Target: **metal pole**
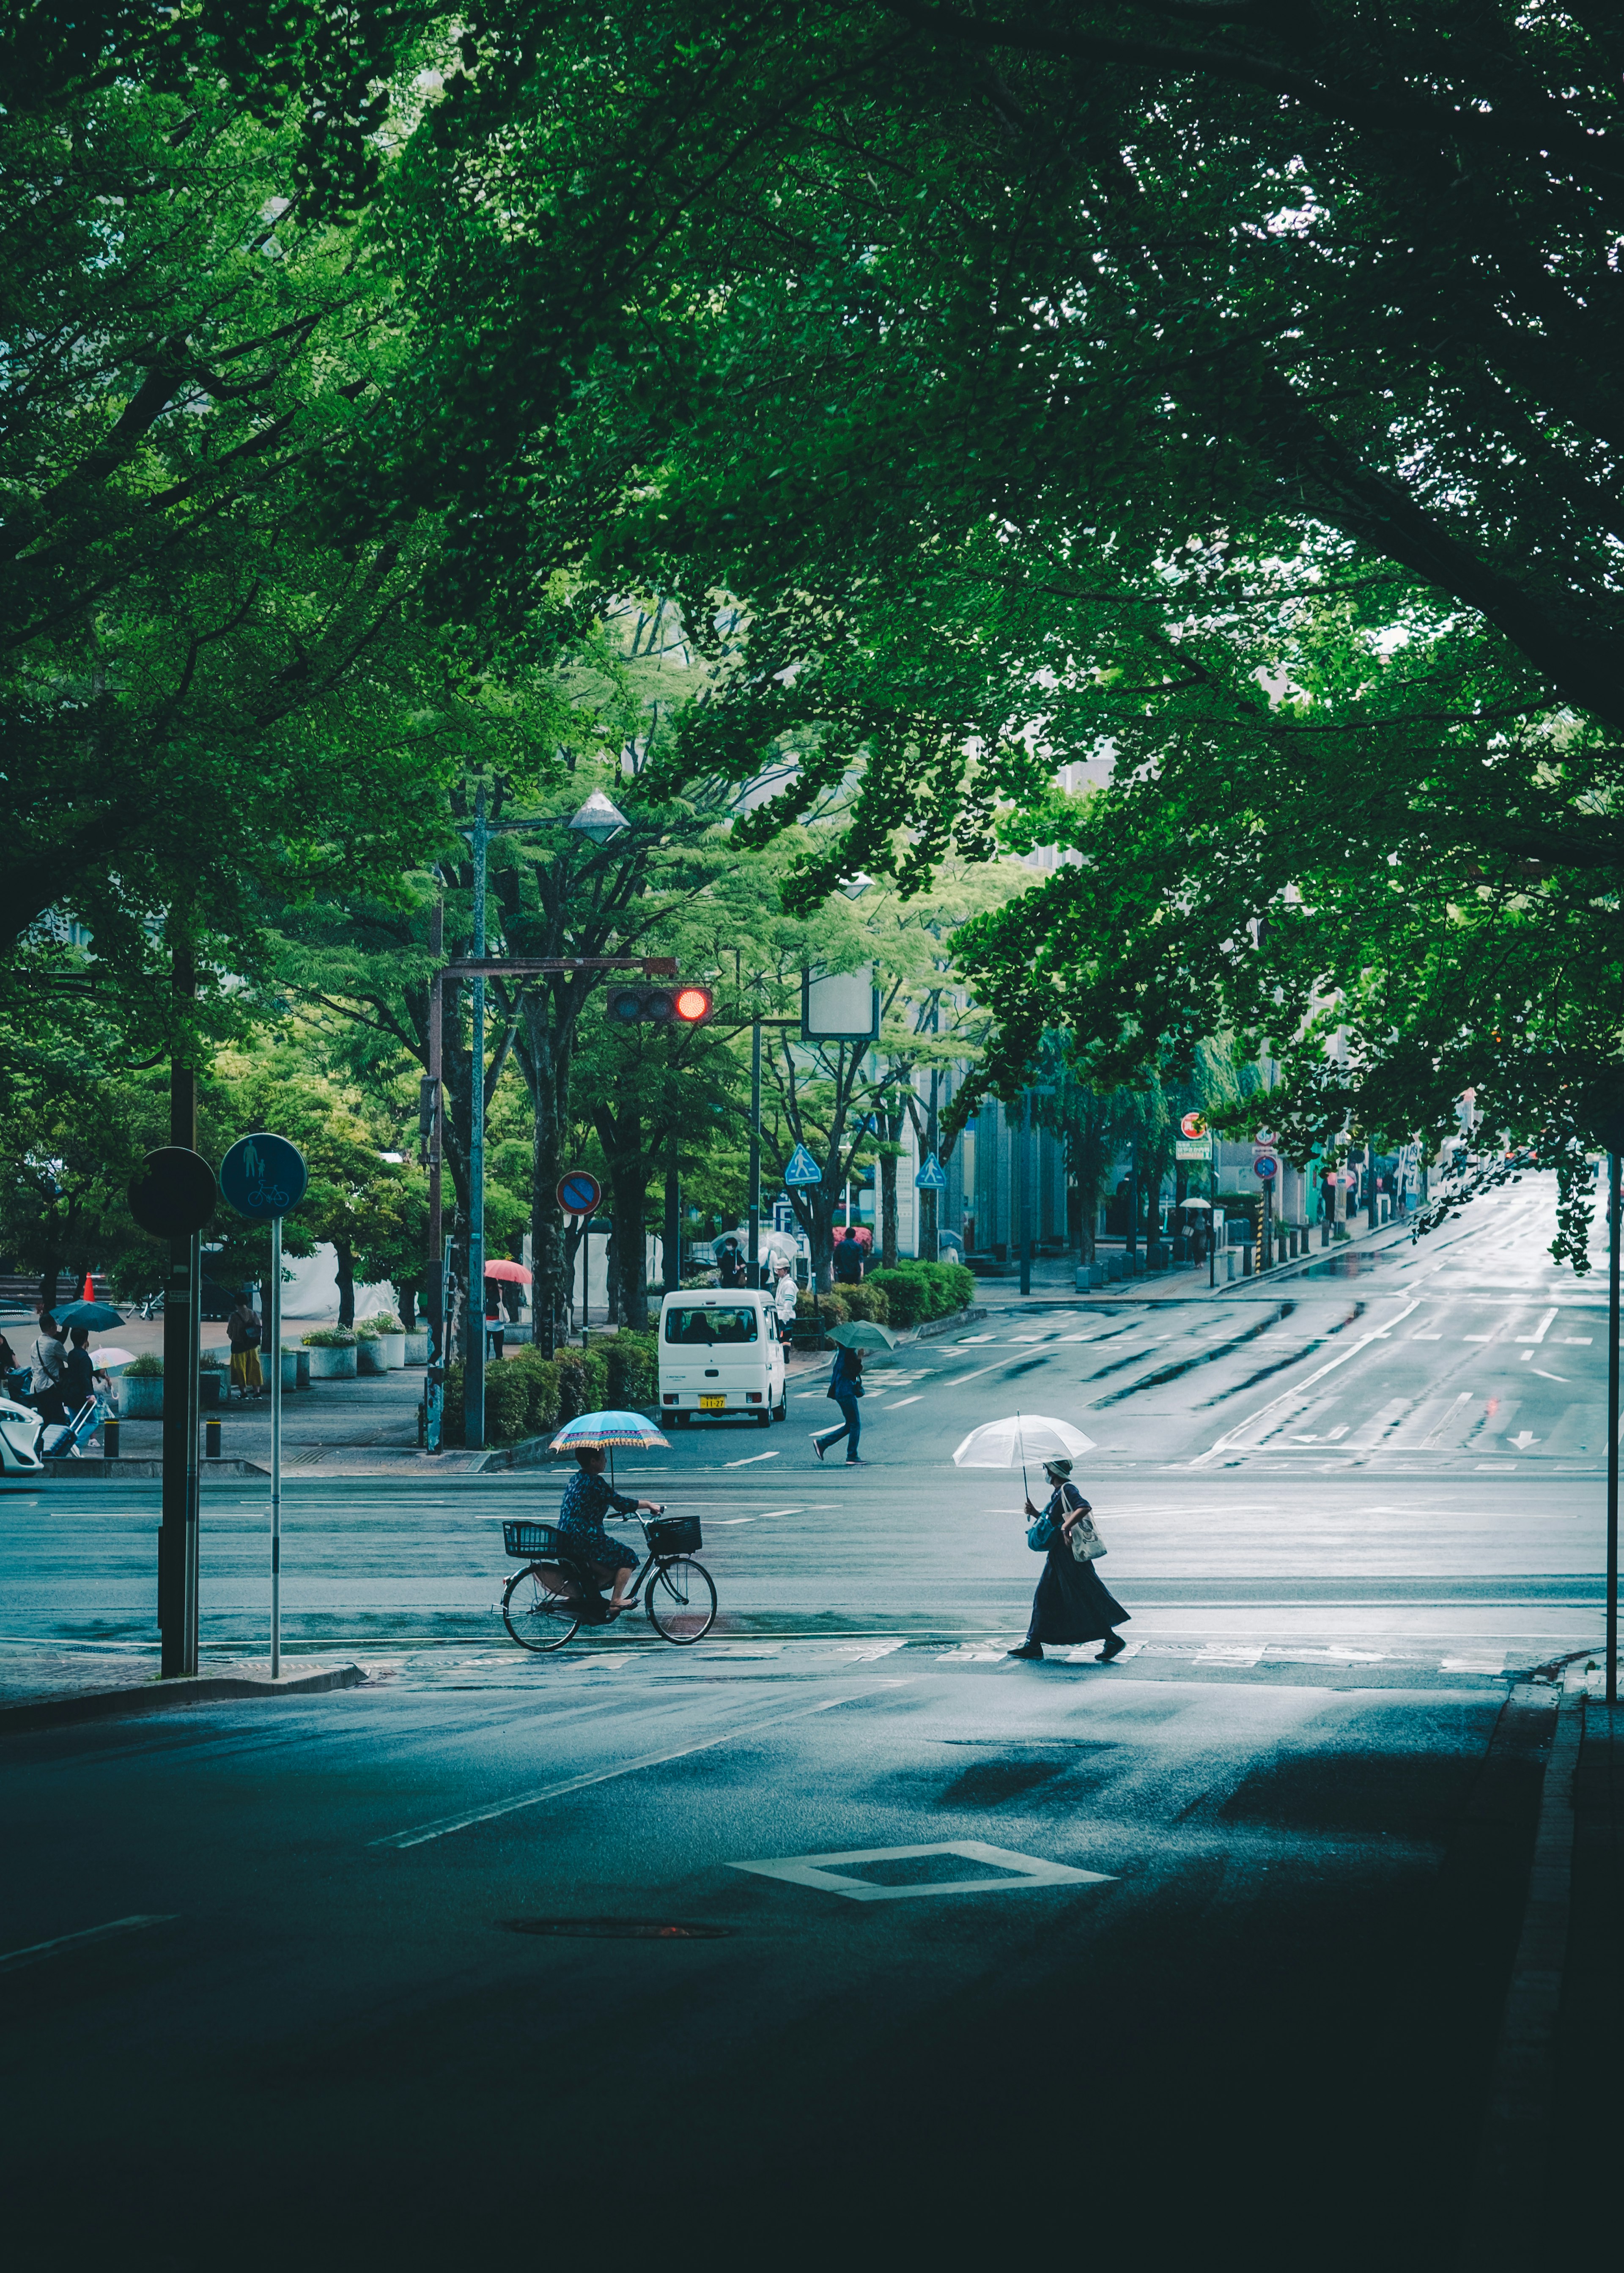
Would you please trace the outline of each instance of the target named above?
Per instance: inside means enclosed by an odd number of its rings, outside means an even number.
[[[271,1271],[269,1338],[273,1363],[271,1386],[271,1677],[274,1681],[280,1676],[280,1589],[282,1414],[282,1373],[281,1348],[282,1276],[282,1218],[274,1217],[271,1227]]]
[[[483,1449],[485,1431],[485,1329],[484,1285],[485,1235],[484,1184],[485,1154],[485,978],[477,974],[472,981],[472,1028],[470,1076],[470,1134],[469,1171],[469,1310],[465,1344],[464,1391],[464,1444],[470,1449]],[[487,841],[485,789],[482,783],[477,791],[473,831],[474,885],[472,956],[477,960],[485,955],[485,900]]]
[[[190,1420],[186,1453],[186,1606],[184,1674],[194,1677],[199,1670],[199,1470],[198,1374],[200,1352],[201,1231],[192,1234],[189,1243],[190,1296],[187,1307],[188,1344],[186,1406]]]
[[[1620,1698],[1620,1154],[1608,1152],[1608,1705],[1616,1705]]]
[[[438,971],[430,982],[427,1041],[428,1076],[431,1085],[431,1115],[428,1136],[428,1220],[425,1307],[430,1329],[431,1342],[425,1391],[425,1438],[426,1450],[436,1453],[440,1448],[441,1383],[434,1378],[448,1358],[441,1265],[442,1237],[442,1084],[443,1075],[442,986]],[[429,949],[437,957],[444,952],[444,901],[438,899],[431,918]]]
[[[754,1288],[760,1284],[759,1261],[760,1247],[760,1177],[762,1028],[759,1016],[752,1023],[751,1089],[751,1114],[748,1161],[748,1283]]]
[[[1019,1291],[1024,1295],[1030,1294],[1033,1253],[1031,1226],[1030,1189],[1032,1181],[1031,1141],[1031,1094],[1024,1091],[1019,1155],[1019,1216],[1020,1265]]]
[[[582,1332],[583,1347],[586,1343],[589,1317],[590,1284],[590,1245],[591,1219],[590,1214],[582,1219]]]
[[[195,1242],[184,1237],[169,1241],[163,1319],[164,1400],[162,1423],[162,1519],[159,1537],[158,1606],[162,1677],[173,1677],[188,1672],[189,1600],[192,1564],[189,1527],[192,1504],[189,1479],[194,1461],[199,1416],[196,1357],[192,1325]],[[197,1132],[195,1076],[188,1067],[170,1063],[169,1144],[195,1151]],[[188,951],[176,949],[171,985],[177,998],[195,994],[194,971]]]
[[[1216,1167],[1215,1161],[1211,1177],[1211,1201],[1208,1221],[1209,1274],[1209,1290],[1215,1287],[1215,1261],[1217,1235],[1221,1215],[1217,1202]]]
[[[665,1292],[678,1291],[680,1279],[680,1188],[675,1142],[674,1137],[670,1144],[665,1176],[663,1249],[663,1278]]]

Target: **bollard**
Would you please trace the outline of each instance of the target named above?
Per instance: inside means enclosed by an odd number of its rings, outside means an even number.
[[[117,1414],[109,1413],[104,1419],[102,1429],[104,1457],[112,1460],[120,1457],[120,1419]]]
[[[206,1420],[205,1428],[206,1441],[205,1449],[206,1458],[217,1460],[221,1456],[221,1422],[217,1417]]]
[[[1249,1243],[1240,1249],[1241,1266],[1241,1274],[1243,1278],[1252,1275],[1253,1272],[1253,1249]]]

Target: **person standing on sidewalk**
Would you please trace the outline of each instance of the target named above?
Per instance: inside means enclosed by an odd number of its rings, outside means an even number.
[[[31,1388],[28,1401],[46,1422],[58,1426],[68,1419],[62,1386],[66,1358],[63,1332],[51,1311],[44,1309],[39,1314],[38,1332],[32,1354]]]
[[[786,1348],[790,1346],[796,1317],[797,1290],[795,1281],[788,1262],[779,1256],[774,1265],[773,1307],[780,1339]]]
[[[245,1401],[251,1393],[257,1398],[261,1392],[264,1383],[258,1353],[262,1333],[260,1320],[253,1307],[251,1290],[244,1288],[239,1290],[237,1303],[226,1322],[230,1354],[229,1389],[235,1389],[241,1401]]]
[[[1092,1509],[1071,1479],[1071,1461],[1059,1459],[1045,1463],[1045,1474],[1054,1489],[1041,1512],[1027,1497],[1024,1512],[1034,1519],[1041,1514],[1055,1529],[1034,1595],[1029,1631],[1024,1645],[1005,1653],[1014,1658],[1041,1661],[1044,1642],[1071,1645],[1102,1639],[1106,1644],[1095,1662],[1108,1663],[1127,1647],[1113,1629],[1130,1617],[1109,1593],[1090,1562],[1076,1559],[1070,1534],[1076,1523]]]
[[[848,1225],[840,1242],[835,1245],[832,1257],[832,1276],[837,1286],[860,1284],[864,1277],[863,1250],[853,1227]]]
[[[812,1441],[820,1462],[830,1447],[845,1437],[847,1441],[846,1465],[864,1465],[858,1450],[861,1430],[859,1400],[864,1392],[861,1351],[838,1347],[826,1395],[838,1405],[844,1419],[839,1428],[812,1432]]]

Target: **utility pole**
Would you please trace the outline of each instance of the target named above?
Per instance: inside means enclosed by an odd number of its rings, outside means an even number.
[[[1609,1189],[1609,1274],[1608,1452],[1606,1512],[1605,1702],[1610,1709],[1617,1705],[1619,1554],[1620,1254],[1620,1152],[1610,1149],[1608,1155]]]
[[[196,1675],[198,1644],[199,1387],[200,1279],[200,1231],[169,1239],[163,1319],[164,1381],[159,1609],[162,1677]],[[196,1078],[191,1068],[172,1060],[170,1074],[169,1144],[195,1153],[197,1129]],[[190,949],[175,949],[172,984],[177,1007],[195,995],[195,976]]]
[[[469,1222],[468,1306],[465,1324],[464,1400],[464,1445],[472,1450],[485,1446],[485,1335],[484,1287],[485,1051],[485,976],[477,970],[472,979],[472,1024],[470,1069],[470,1133],[469,1170]],[[485,912],[488,834],[485,786],[482,782],[477,790],[472,833],[474,870],[472,960],[482,963],[485,955]]]
[[[444,1369],[448,1359],[442,1252],[443,1073],[443,996],[440,973],[437,966],[430,983],[427,1042],[429,1069],[420,1122],[427,1121],[425,1146],[428,1177],[427,1269],[425,1279],[425,1311],[429,1323],[431,1341],[425,1393],[425,1439],[426,1450],[437,1453],[441,1448]],[[438,959],[444,949],[444,896],[437,900],[431,918],[429,949]]]

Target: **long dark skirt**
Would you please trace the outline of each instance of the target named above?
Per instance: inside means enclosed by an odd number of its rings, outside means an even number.
[[[1114,1627],[1128,1620],[1129,1615],[1103,1586],[1093,1563],[1075,1560],[1068,1543],[1059,1540],[1049,1549],[1034,1595],[1027,1642],[1064,1644],[1107,1639]]]

